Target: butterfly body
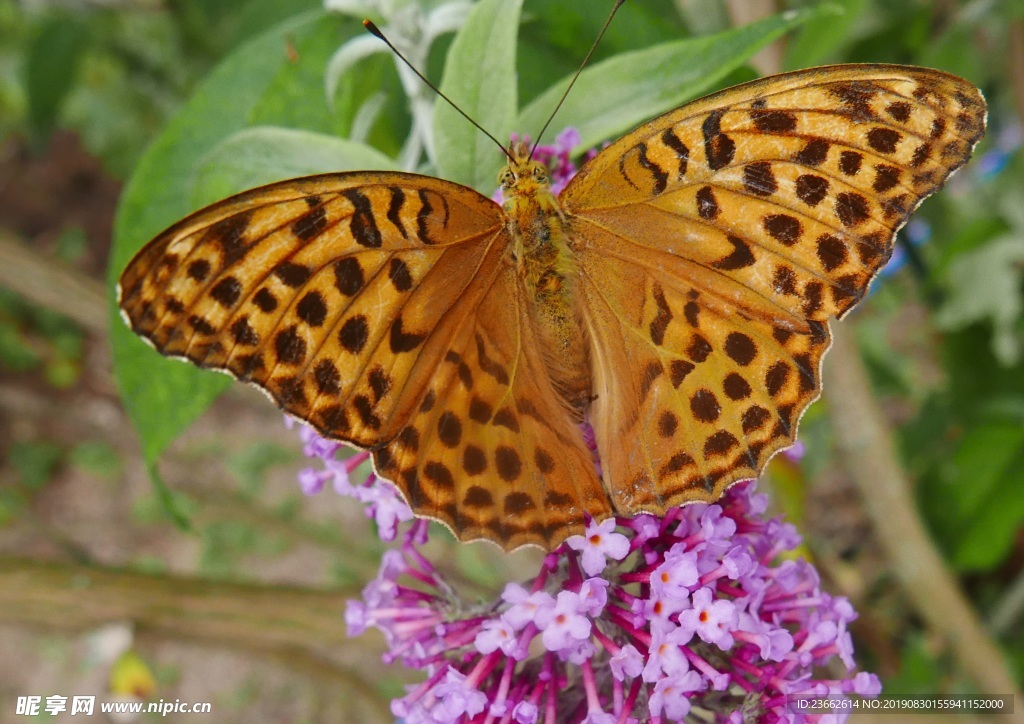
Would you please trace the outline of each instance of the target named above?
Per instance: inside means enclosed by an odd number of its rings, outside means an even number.
[[[506,197],[503,207],[506,217],[506,228],[512,241],[511,252],[516,264],[530,320],[539,341],[546,368],[566,410],[582,423],[590,398],[592,384],[589,366],[588,342],[581,312],[578,290],[580,267],[570,244],[565,215],[550,187],[548,170],[542,163],[529,160],[529,146],[515,143],[510,149],[510,164],[503,169],[498,178]]]
[[[605,147],[554,197],[543,168],[518,151],[503,176],[505,207],[467,187],[427,176],[373,171],[331,174],[280,182],[226,199],[170,227],[140,251],[122,274],[118,301],[130,327],[160,351],[256,384],[286,410],[328,436],[372,451],[377,474],[393,482],[417,514],[441,521],[464,539],[489,539],[509,549],[531,543],[549,548],[584,529],[585,518],[662,512],[685,503],[716,500],[731,483],[759,475],[773,454],[793,443],[801,414],[821,392],[821,364],[830,342],[829,322],[853,309],[892,252],[896,233],[920,202],[966,162],[985,128],[986,105],[977,87],[942,71],[894,65],[847,65],[791,72],[730,88],[664,114]],[[593,427],[600,471],[580,429],[584,419]]]

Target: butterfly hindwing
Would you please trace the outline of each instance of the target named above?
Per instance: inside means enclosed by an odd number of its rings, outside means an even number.
[[[715,499],[730,482],[756,476],[773,452],[792,443],[800,415],[820,391],[819,366],[828,345],[828,319],[844,315],[865,293],[871,280],[891,254],[896,232],[916,206],[966,161],[985,128],[985,103],[977,89],[959,78],[928,69],[864,65],[828,67],[775,76],[725,90],[654,119],[603,150],[582,169],[560,196],[585,280],[584,305],[593,347],[596,396],[591,415],[603,464],[611,473],[613,495],[633,495],[639,485],[659,511],[668,503]]]
[[[550,548],[570,534],[582,532],[584,512],[600,519],[613,512],[596,473],[592,454],[585,447],[577,425],[559,399],[546,373],[539,344],[521,298],[523,291],[510,263],[487,288],[487,294],[468,316],[444,330],[448,345],[443,364],[432,378],[423,404],[394,442],[376,454],[377,470],[401,482],[416,512],[444,522],[465,539],[487,538],[511,549],[530,542]]]
[[[595,351],[593,361],[595,397],[590,414],[611,494],[617,509],[663,512],[669,507],[696,500],[715,501],[734,480],[755,477],[773,453],[793,442],[799,413],[818,395],[820,359],[829,342],[827,325],[815,321],[795,330],[743,312],[673,273],[672,267],[656,256],[642,263],[624,264],[620,258],[594,255],[584,269],[583,292],[589,330]],[[619,294],[606,282],[611,276],[629,282],[630,294]]]

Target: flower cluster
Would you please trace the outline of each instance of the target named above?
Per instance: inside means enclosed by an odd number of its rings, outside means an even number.
[[[400,548],[385,554],[378,577],[365,588],[362,601],[351,601],[345,616],[352,636],[374,626],[385,634],[389,648],[384,660],[424,670],[426,679],[392,704],[393,713],[407,722],[598,722],[679,721],[692,711],[707,719],[738,722],[755,713],[758,721],[816,721],[823,717],[796,709],[796,700],[879,695],[878,678],[864,672],[842,679],[820,678],[819,671],[836,656],[849,672],[853,670],[852,647],[846,625],[857,616],[846,599],[822,593],[815,570],[807,562],[784,559],[801,541],[793,527],[776,519],[763,519],[767,499],[745,483],[732,488],[717,505],[698,504],[674,509],[661,519],[650,515],[589,522],[584,536],[575,536],[546,557],[537,577],[523,584],[509,583],[496,601],[476,607],[464,602],[419,549],[427,539],[427,523],[416,520],[404,535]],[[324,470],[302,472],[303,486],[309,492],[332,482],[335,489],[367,502],[384,538],[394,538],[397,522],[412,517],[389,484],[378,481],[354,486],[348,476],[365,458],[365,452],[341,461],[334,460],[335,444],[304,431],[307,453],[325,459]]]

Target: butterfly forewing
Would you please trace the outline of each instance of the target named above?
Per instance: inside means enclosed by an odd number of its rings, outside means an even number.
[[[475,193],[440,180],[399,174],[341,174],[285,182],[249,192],[212,206],[168,230],[140,252],[123,275],[121,306],[133,329],[165,354],[184,357],[201,366],[223,370],[262,387],[287,411],[306,420],[326,434],[365,446],[387,441],[396,431],[396,415],[417,405],[432,359],[422,359],[425,344],[438,319],[454,306],[473,281],[484,252],[501,238],[497,206]],[[445,282],[424,286],[424,281],[440,276]]]
[[[828,318],[845,314],[865,293],[871,280],[891,254],[895,233],[918,203],[964,163],[984,130],[985,104],[977,89],[959,78],[927,69],[870,65],[821,68],[775,76],[723,91],[655,119],[606,148],[582,170],[561,195],[585,279],[584,302],[593,348],[596,399],[591,414],[603,463],[610,474],[613,499],[644,497],[643,510],[691,500],[714,500],[730,482],[758,475],[772,453],[792,443],[801,413],[818,396],[820,362],[828,346]]]

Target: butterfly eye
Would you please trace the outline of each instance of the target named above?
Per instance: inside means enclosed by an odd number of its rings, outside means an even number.
[[[539,167],[535,167],[533,170],[532,175],[535,181],[543,183],[547,181],[547,174],[543,168]]]
[[[515,181],[515,174],[506,166],[499,174],[498,179],[499,185],[506,189],[510,189]]]

